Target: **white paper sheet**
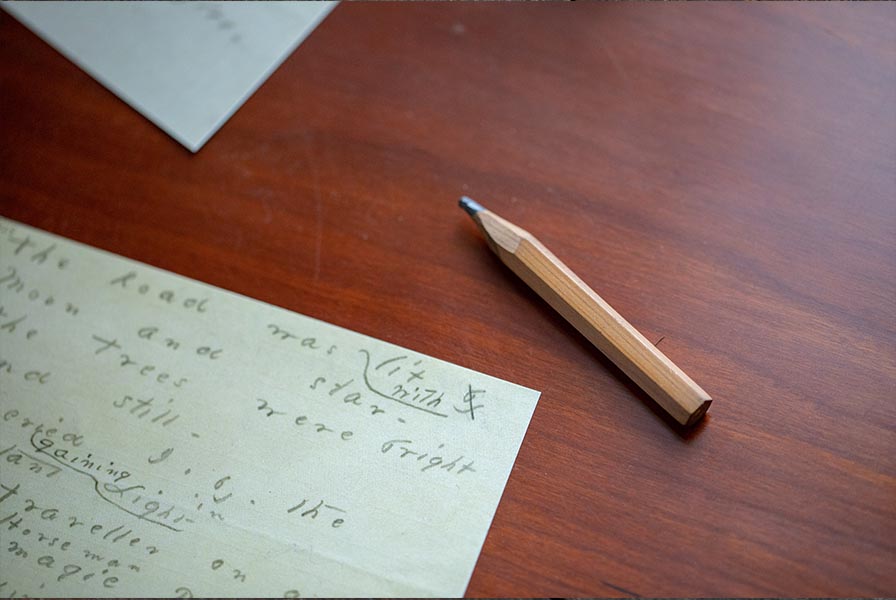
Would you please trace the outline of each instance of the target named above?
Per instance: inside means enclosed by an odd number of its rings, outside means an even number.
[[[4,2],[0,5],[72,61],[193,152],[201,147],[311,32],[333,7],[334,2]]]
[[[458,596],[463,595],[539,396],[537,392],[0,218],[0,596]]]

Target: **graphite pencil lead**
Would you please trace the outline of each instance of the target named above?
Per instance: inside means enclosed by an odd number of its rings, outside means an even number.
[[[473,216],[477,213],[485,210],[482,206],[467,196],[462,196],[459,201],[459,206],[464,210],[471,216]]]

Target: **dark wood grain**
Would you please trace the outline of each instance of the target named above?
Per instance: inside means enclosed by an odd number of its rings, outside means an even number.
[[[12,219],[544,391],[468,590],[469,595],[505,596],[896,595],[896,126],[896,5],[396,5],[342,4],[197,155],[192,155],[4,13],[0,18],[0,213]],[[463,192],[533,233],[709,392],[716,401],[699,429],[683,435],[657,415],[647,398],[494,257],[455,202]]]

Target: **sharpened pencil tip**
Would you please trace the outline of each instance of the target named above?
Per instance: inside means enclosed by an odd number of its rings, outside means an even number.
[[[459,206],[464,210],[471,216],[473,216],[477,213],[481,211],[485,210],[482,206],[470,198],[465,196],[462,196],[459,201]]]

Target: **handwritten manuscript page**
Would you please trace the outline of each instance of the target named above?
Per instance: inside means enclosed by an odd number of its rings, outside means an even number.
[[[1,2],[0,6],[106,87],[193,152],[197,152],[206,142],[334,8],[335,2],[75,2],[55,2]]]
[[[462,596],[539,396],[537,392],[0,218],[0,596]]]

